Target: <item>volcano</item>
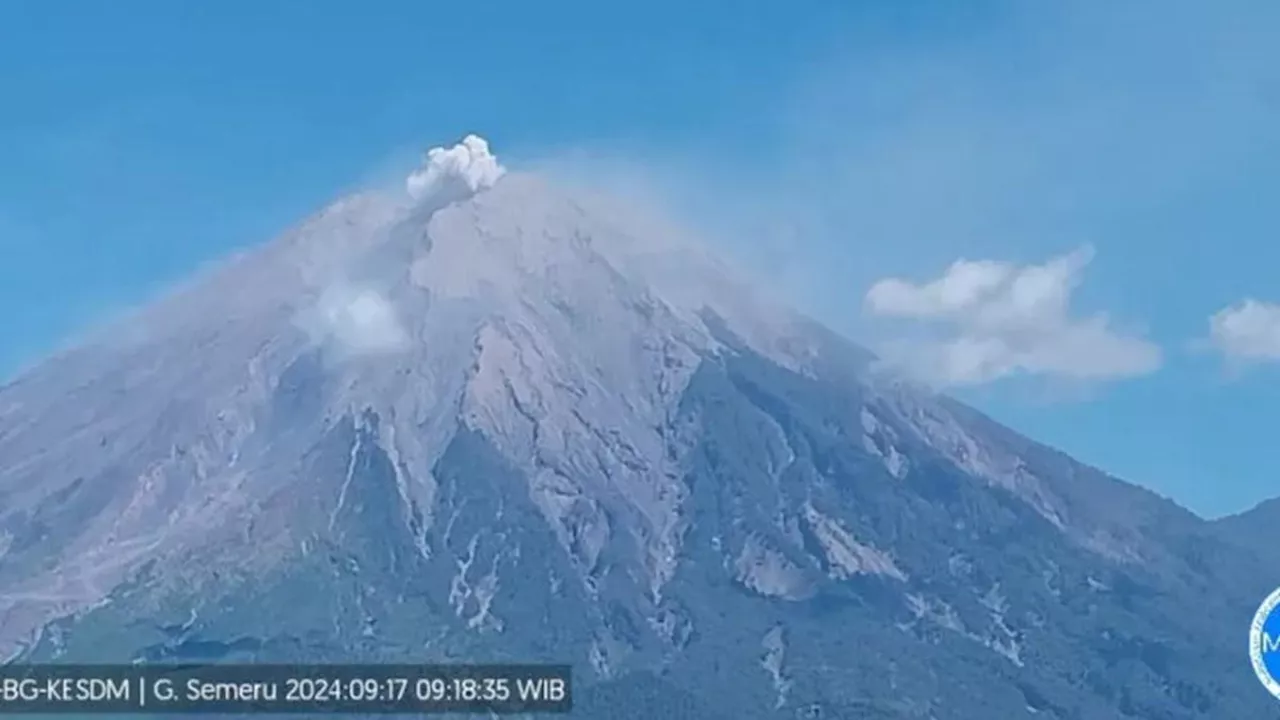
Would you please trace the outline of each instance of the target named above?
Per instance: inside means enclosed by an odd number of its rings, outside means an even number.
[[[576,717],[599,718],[1208,718],[1275,716],[1274,700],[1254,681],[1244,646],[1251,615],[1269,587],[1274,560],[1181,507],[1027,439],[958,402],[882,373],[871,352],[761,294],[670,222],[617,212],[535,175],[505,171],[477,136],[432,153],[401,192],[367,192],[343,198],[273,241],[244,253],[0,387],[0,655],[12,661],[189,662],[557,662],[575,667]]]

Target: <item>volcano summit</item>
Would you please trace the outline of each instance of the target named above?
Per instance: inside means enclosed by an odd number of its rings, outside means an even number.
[[[1242,647],[1248,616],[1269,589],[1259,579],[1267,563],[1213,523],[1013,433],[959,403],[874,372],[871,353],[755,292],[661,221],[632,224],[542,178],[504,169],[476,136],[429,154],[402,193],[365,193],[342,199],[274,241],[233,259],[89,342],[51,358],[0,388],[0,654],[21,661],[559,662],[575,665],[579,717],[818,718],[1207,718],[1267,716],[1274,702],[1254,681]]]

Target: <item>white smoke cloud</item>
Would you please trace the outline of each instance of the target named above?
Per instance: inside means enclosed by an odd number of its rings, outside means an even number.
[[[430,149],[425,155],[423,165],[406,179],[406,191],[415,200],[420,201],[443,196],[448,198],[465,197],[492,186],[507,172],[490,151],[487,141],[473,134],[465,137],[460,143],[449,148],[438,147]]]
[[[394,307],[388,300],[376,291],[339,286],[327,290],[321,297],[317,305],[314,319],[308,324],[326,340],[336,343],[342,351],[356,355],[379,354],[399,350],[407,344],[408,336],[400,322]]]
[[[876,316],[928,323],[943,329],[940,337],[891,343],[884,353],[886,359],[931,382],[946,385],[969,385],[985,383],[1017,374],[1025,374],[1093,380],[1138,376],[1155,371],[1161,364],[1161,349],[1144,339],[1114,330],[1105,314],[1076,318],[1071,311],[1071,297],[1092,257],[1092,250],[1085,248],[1038,265],[1019,266],[1006,261],[955,261],[939,279],[921,285],[893,277],[876,282],[866,294],[866,309]]]
[[[1249,298],[1219,311],[1210,317],[1210,344],[1230,360],[1247,362],[1280,361],[1280,305]]]

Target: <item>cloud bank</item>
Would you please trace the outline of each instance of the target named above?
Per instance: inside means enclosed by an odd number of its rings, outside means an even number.
[[[467,136],[458,144],[448,148],[438,147],[427,150],[422,166],[409,175],[406,181],[406,191],[416,201],[445,196],[465,197],[493,186],[507,171],[490,151],[488,142],[479,136],[473,134]]]
[[[1163,359],[1159,348],[1143,338],[1116,330],[1105,313],[1077,317],[1071,310],[1072,295],[1094,253],[1088,247],[1033,266],[993,260],[957,260],[936,280],[921,284],[897,278],[881,279],[870,288],[865,299],[865,310],[872,315],[926,326],[926,337],[892,341],[881,349],[884,360],[923,380],[945,386],[982,384],[1019,374],[1083,380],[1105,380],[1145,375],[1158,369]]]
[[[1222,309],[1210,317],[1210,344],[1230,360],[1241,362],[1263,362],[1280,360],[1280,305],[1261,301],[1250,298]]]

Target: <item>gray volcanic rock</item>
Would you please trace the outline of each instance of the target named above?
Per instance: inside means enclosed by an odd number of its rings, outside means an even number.
[[[558,661],[577,667],[578,717],[887,718],[1206,718],[1275,716],[1276,704],[1253,679],[1243,647],[1252,608],[1270,588],[1262,559],[1237,550],[1212,523],[1017,435],[956,402],[875,374],[869,353],[796,314],[760,301],[705,255],[673,242],[660,224],[631,225],[538,179],[487,168],[482,183],[424,180],[415,187],[447,187],[447,196],[356,196],[337,203],[277,241],[235,259],[85,345],[48,360],[0,390],[0,653],[14,660]]]

